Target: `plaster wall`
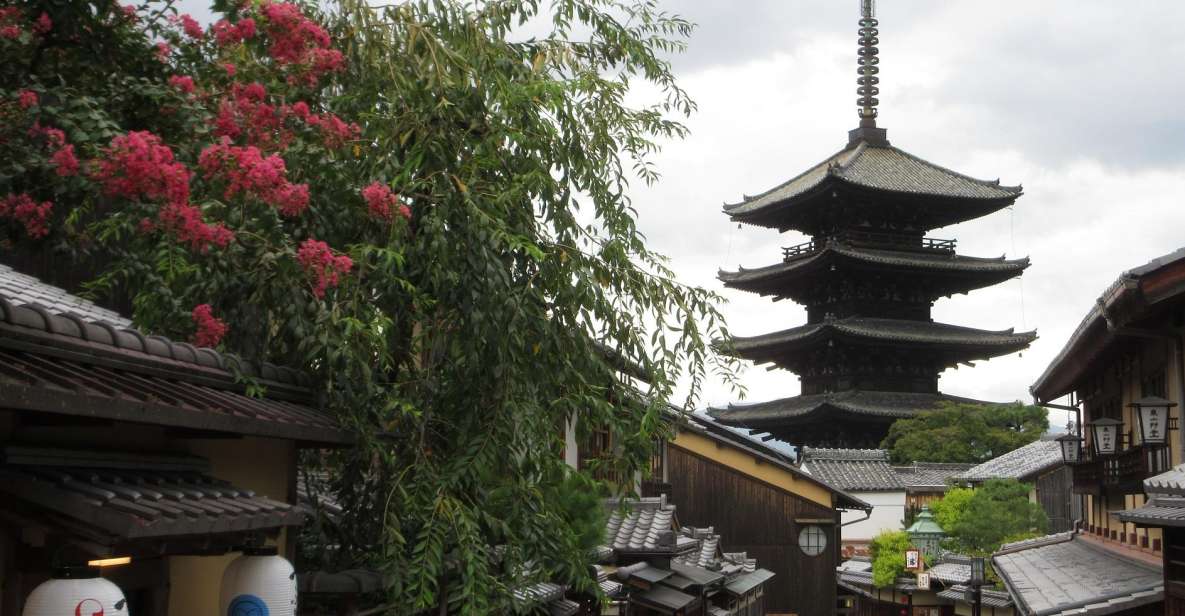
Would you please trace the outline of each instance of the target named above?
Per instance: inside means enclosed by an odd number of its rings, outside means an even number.
[[[884,491],[882,492],[852,492],[852,494],[873,506],[872,514],[868,519],[842,527],[842,538],[847,543],[866,543],[883,530],[900,530],[905,516],[906,493],[902,491]],[[845,523],[865,517],[862,511],[843,511],[841,521]]]

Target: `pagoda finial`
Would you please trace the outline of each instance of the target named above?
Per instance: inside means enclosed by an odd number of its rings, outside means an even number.
[[[858,71],[859,116],[861,120],[861,126],[875,127],[875,120],[877,116],[878,95],[879,51],[876,46],[879,42],[877,26],[878,22],[875,16],[875,0],[860,0],[861,14],[859,34]]]

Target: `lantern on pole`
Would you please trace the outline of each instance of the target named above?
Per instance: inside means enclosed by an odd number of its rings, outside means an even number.
[[[1129,406],[1136,409],[1141,438],[1141,442],[1148,445],[1164,445],[1166,441],[1166,435],[1168,428],[1168,417],[1169,409],[1177,404],[1160,397],[1150,396],[1133,402]]]
[[[1061,436],[1056,439],[1061,449],[1063,460],[1066,464],[1075,464],[1081,461],[1081,438],[1071,433],[1068,433]]]
[[[1103,418],[1095,421],[1090,424],[1092,436],[1092,442],[1095,453],[1101,456],[1112,455],[1116,453],[1118,449],[1119,435],[1119,430],[1123,422],[1110,418]]]
[[[127,602],[121,590],[113,583],[100,577],[98,568],[90,567],[63,567],[55,570],[52,578],[36,587],[26,600],[22,612],[22,616],[51,616],[81,614],[89,615],[100,614],[107,616],[128,616]]]
[[[295,616],[297,609],[297,584],[294,568],[287,560],[279,556],[275,547],[245,548],[242,555],[228,565],[223,575],[220,596],[220,616]]]

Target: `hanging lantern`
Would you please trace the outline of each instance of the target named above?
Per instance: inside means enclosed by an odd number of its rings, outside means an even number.
[[[1055,439],[1060,444],[1063,460],[1067,464],[1075,464],[1081,462],[1081,449],[1080,444],[1083,439],[1071,433],[1067,433]]]
[[[277,555],[276,548],[251,548],[243,550],[243,555],[230,563],[223,574],[220,597],[220,616],[295,616],[297,608],[297,584],[294,568],[287,560]]]
[[[99,576],[99,569],[90,567],[64,567],[54,571],[53,577],[35,588],[25,602],[21,616],[58,616],[62,615],[105,616],[128,616],[128,606],[122,591],[113,583]]]
[[[1112,455],[1118,450],[1119,430],[1123,422],[1109,418],[1103,418],[1095,421],[1090,426],[1092,433],[1092,440],[1095,453],[1099,455]]]
[[[1169,408],[1177,404],[1160,397],[1151,396],[1145,397],[1130,404],[1137,411],[1142,443],[1149,445],[1165,445],[1168,426],[1168,418]]]

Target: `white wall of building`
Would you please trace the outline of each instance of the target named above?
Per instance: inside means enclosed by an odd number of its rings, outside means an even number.
[[[901,530],[905,513],[906,495],[905,491],[857,492],[851,491],[852,495],[863,500],[873,506],[871,516],[866,520],[843,526],[842,537],[845,542],[868,542],[876,535],[885,530]],[[845,523],[865,517],[864,511],[843,511],[841,520]]]

